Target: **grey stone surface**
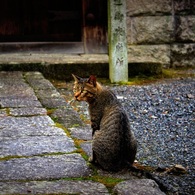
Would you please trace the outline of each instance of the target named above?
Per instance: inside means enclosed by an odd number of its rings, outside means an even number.
[[[173,2],[174,10],[176,14],[194,14],[195,12],[195,5],[194,0],[188,0],[190,1],[182,0],[174,0]]]
[[[12,137],[12,138],[19,137],[37,136],[62,136],[66,135],[64,131],[60,128],[59,128],[52,126],[38,126],[40,127],[34,126],[28,126],[28,127],[20,125],[21,126],[17,126],[17,125],[15,126],[1,126],[0,129],[0,135],[1,139],[3,137],[7,138]]]
[[[128,61],[134,65],[133,67],[134,71],[131,71],[132,65],[129,69],[132,76],[133,75],[146,72],[144,66],[137,65],[137,63],[148,64],[151,69],[153,68],[152,62],[161,63],[163,68],[169,68],[190,67],[194,67],[194,61],[191,56],[191,51],[189,48],[189,54],[185,52],[178,55],[176,50],[175,52],[175,46],[174,46],[174,50],[171,55],[170,48],[172,45],[177,45],[179,43],[183,43],[186,47],[191,48],[191,44],[194,44],[195,40],[195,5],[194,0],[172,0],[174,1],[168,0],[163,1],[159,0],[141,0],[139,1],[133,0],[126,1],[127,5],[127,29],[128,51]],[[162,45],[169,48],[168,54],[166,51],[161,50]],[[152,52],[154,44],[159,48],[157,52]],[[136,47],[137,44],[144,47],[136,48]],[[147,53],[144,48],[150,48]],[[136,57],[139,51],[138,59]]]
[[[170,65],[170,46],[168,45],[128,45],[128,62],[131,63],[144,63],[142,62],[149,63],[159,63],[166,67]]]
[[[55,90],[54,86],[46,79],[45,78],[41,78],[38,74],[36,75],[33,74],[32,77],[30,73],[29,73],[27,74],[26,75],[26,79],[28,82],[33,88],[33,89],[37,90],[40,89],[44,90],[42,89],[51,89]],[[37,77],[38,75],[38,79]]]
[[[5,108],[0,107],[0,161],[0,194],[98,194],[110,194],[105,186],[98,182],[88,181],[95,179],[90,177],[94,172],[87,166],[87,162],[83,158],[75,146],[72,137],[81,140],[86,140],[80,142],[81,149],[90,157],[92,151],[91,138],[91,128],[83,123],[77,112],[73,111],[70,105],[66,103],[57,90],[44,79],[40,73],[13,73],[13,78],[11,73],[5,74],[0,72],[0,75],[5,75],[5,78],[0,77],[1,86],[8,81],[9,85],[6,85],[6,89],[10,85],[10,89],[3,91],[0,101],[4,104],[9,98],[10,101]],[[49,105],[53,105],[51,117],[56,121],[64,125],[70,132],[72,138],[68,137],[63,129],[56,127],[54,122],[47,114],[47,110],[43,108],[38,99],[42,101],[46,99]],[[101,177],[112,177],[126,179],[135,179],[136,177],[132,175],[130,171],[118,173],[109,173],[98,169],[97,174]],[[20,87],[18,89],[21,93],[16,90],[11,90],[19,83]],[[90,180],[73,181],[75,178],[89,179]],[[37,101],[37,105],[32,106],[33,104],[29,102]],[[59,104],[51,102],[59,99]],[[120,190],[120,184],[115,188]],[[18,80],[14,84],[13,79]],[[23,100],[28,101],[26,104]],[[15,102],[17,98],[17,105]]]
[[[57,122],[62,124],[67,128],[82,126],[84,125],[83,121],[81,119],[78,115],[71,107],[67,106],[68,107],[60,108],[54,111],[51,115],[52,118],[56,119]]]
[[[171,65],[173,68],[178,67],[190,67],[194,68],[195,66],[195,44],[173,44],[171,48],[171,59],[172,63]]]
[[[80,146],[85,153],[90,157],[92,154],[92,141],[85,141],[87,142],[82,142],[80,145]]]
[[[195,15],[192,15],[188,16],[180,16],[179,18],[179,22],[176,23],[176,36],[178,41],[187,42],[195,42]]]
[[[107,189],[106,188],[103,184],[91,181],[69,181],[60,180],[56,181],[41,181],[21,182],[0,182],[0,190],[2,195],[13,194],[68,194],[93,195],[107,195],[109,194]]]
[[[66,103],[65,99],[61,97],[60,93],[58,92],[52,84],[41,75],[37,72],[33,73],[26,73],[25,75],[28,82],[32,87],[35,91],[37,96],[41,102],[44,107],[51,108],[57,108],[62,107],[67,104]]]
[[[128,44],[154,44],[169,43],[173,41],[173,30],[174,30],[171,16],[148,16],[146,17],[134,17],[132,18],[128,17],[127,20],[127,38]]]
[[[0,107],[0,117],[4,117],[7,116],[7,110],[5,109],[1,109],[1,105]]]
[[[42,89],[36,90],[35,88],[36,94],[37,96],[41,98],[60,98],[61,97],[59,91],[58,93],[56,89]]]
[[[66,101],[62,98],[48,97],[40,97],[39,99],[43,106],[47,108],[57,108],[64,107],[66,105]]]
[[[86,164],[85,160],[82,158],[80,154],[66,154],[64,155],[53,155],[37,157],[23,158],[18,158],[12,159],[5,161],[0,161],[0,181],[24,180],[37,180],[58,179],[72,177],[77,177],[88,176],[90,173],[90,171]]]
[[[148,179],[133,179],[135,180],[131,180],[125,181],[120,183],[115,186],[114,191],[116,194],[125,195],[129,194],[144,195],[165,195],[159,188],[155,181]]]
[[[24,127],[28,129],[29,128],[33,127],[38,128],[48,126],[53,126],[55,125],[52,119],[48,116],[41,116],[23,117],[15,117],[7,116],[9,117],[1,118],[0,119],[0,126],[1,130],[3,128],[13,127],[16,128],[20,128],[20,127],[24,128]]]
[[[8,97],[6,98],[0,98],[0,106],[3,108],[12,107],[10,108],[26,107],[42,107],[41,103],[37,100],[32,100],[26,97],[27,98],[21,98],[23,97],[17,98],[19,97],[15,98],[17,97]]]
[[[59,153],[63,153],[72,152],[77,149],[74,147],[74,143],[72,139],[64,135],[65,136],[33,136],[11,139],[0,138],[0,142],[1,148],[0,158],[3,158],[9,156],[29,156],[45,154]]]
[[[5,72],[0,72],[0,78],[1,76],[0,83],[0,98],[20,98],[27,98],[31,100],[37,100],[37,98],[34,93],[34,92],[25,81],[22,76],[23,76],[22,73],[16,72],[18,73],[13,73],[13,78],[9,73],[7,77]]]
[[[11,111],[8,113],[12,116],[28,116],[41,115],[45,115],[47,114],[47,110],[45,108],[29,107],[27,108],[12,108],[8,111]]]
[[[83,140],[92,140],[92,129],[88,126],[84,126],[86,127],[75,127],[69,128],[71,134],[71,138],[72,137]]]
[[[13,81],[23,79],[23,72],[19,71],[12,71],[8,72],[6,71],[2,71],[0,72],[1,78],[0,76],[1,80],[7,79],[10,80],[10,75],[11,77],[12,78],[15,80]],[[1,59],[3,59],[2,57]]]
[[[161,1],[157,0],[138,0],[140,1],[134,0],[126,0],[127,8],[127,16],[140,15],[152,15],[157,14],[155,15],[162,14],[171,14],[172,2],[171,0],[165,0]]]

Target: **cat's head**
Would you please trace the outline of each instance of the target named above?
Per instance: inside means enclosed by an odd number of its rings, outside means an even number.
[[[96,77],[92,75],[88,78],[82,78],[72,74],[73,77],[75,81],[74,83],[73,90],[75,99],[79,101],[84,101],[89,102],[89,103],[95,99],[99,91],[101,91],[101,85],[96,81]]]

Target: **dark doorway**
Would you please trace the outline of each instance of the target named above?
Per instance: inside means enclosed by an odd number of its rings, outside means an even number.
[[[19,48],[21,51],[30,48],[43,48],[40,50],[45,50],[48,48],[52,51],[51,47],[60,48],[60,50],[64,49],[64,53],[68,52],[69,53],[107,53],[107,0],[0,0],[0,50],[4,50],[8,44],[10,49]]]
[[[0,0],[0,42],[34,42],[65,41],[81,41],[81,28],[82,24],[81,1],[75,0],[37,0]]]

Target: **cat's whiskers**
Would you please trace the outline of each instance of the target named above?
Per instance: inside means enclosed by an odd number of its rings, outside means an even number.
[[[67,103],[70,105],[71,105],[76,102],[76,99],[74,98]]]

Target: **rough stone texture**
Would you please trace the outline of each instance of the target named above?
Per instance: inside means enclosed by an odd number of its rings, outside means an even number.
[[[41,115],[45,115],[47,114],[47,110],[45,108],[29,107],[27,108],[12,108],[10,109],[10,113],[8,113],[12,116],[30,116]]]
[[[7,116],[7,110],[5,109],[1,109],[1,105],[0,107],[0,117],[4,117]]]
[[[194,14],[195,12],[195,5],[194,0],[174,0],[173,2],[174,10],[176,14]]]
[[[127,82],[128,80],[128,68],[127,47],[127,40],[126,33],[127,35],[126,20],[126,1],[120,2],[122,1],[111,0],[109,1],[108,2],[108,10],[109,14],[108,19],[108,27],[109,25],[108,31],[109,37],[108,35],[109,49],[109,77],[112,83],[123,82]],[[119,6],[117,5],[120,4]]]
[[[195,15],[192,15],[188,16],[181,16],[178,18],[178,22],[176,24],[176,36],[178,41],[187,42],[195,42]]]
[[[82,120],[80,118],[77,113],[68,106],[69,107],[60,108],[54,111],[51,116],[52,118],[56,119],[57,122],[62,124],[67,128],[69,128],[77,126],[77,127],[79,126],[83,126],[84,124]]]
[[[136,17],[132,18],[128,17],[127,20],[127,38],[128,44],[155,44],[168,43],[173,41],[173,30],[174,30],[171,16],[148,16],[146,17]]]
[[[190,67],[194,68],[195,66],[192,56],[194,53],[193,51],[185,52],[183,48],[182,54],[175,46],[172,47],[172,44],[176,45],[179,43],[184,43],[185,47],[191,49],[191,44],[195,43],[195,4],[194,0],[167,0],[163,1],[159,0],[145,0],[147,1],[142,0],[138,1],[132,0],[127,1],[127,32],[128,48],[130,48],[128,52],[128,58],[131,64],[131,59],[136,62],[136,58],[132,56],[137,56],[137,50],[133,48],[140,44],[144,47],[153,47],[155,44],[161,51],[162,43],[165,47],[173,48],[172,54],[162,53],[162,58],[160,52],[155,52],[152,48],[153,52],[150,56],[150,49],[147,57],[145,50],[140,50],[138,59],[139,63],[148,64],[152,66],[152,61],[163,64],[162,67],[166,68],[175,67],[173,68],[182,67]],[[133,74],[139,73],[142,68],[138,67],[139,71],[134,71]],[[158,61],[158,54],[160,54]],[[165,60],[167,62],[161,62]],[[135,67],[138,64],[134,64]]]
[[[0,137],[8,137],[6,138],[13,137],[11,138],[19,137],[36,136],[62,136],[66,135],[64,131],[62,129],[52,126],[39,126],[37,129],[37,126],[24,126],[20,125],[20,126],[15,125],[17,126],[13,126],[5,127],[7,126],[0,127]]]
[[[38,89],[45,90],[51,90],[51,89],[55,90],[54,86],[47,80],[36,72],[31,74],[29,73],[25,75],[26,77],[26,79],[28,82],[33,88],[33,89],[38,90]]]
[[[163,14],[171,14],[171,7],[172,1],[170,0],[165,0],[161,1],[157,0],[138,0],[140,1],[134,0],[126,0],[127,8],[127,16],[142,15],[146,15]]]
[[[1,98],[0,96],[0,106],[3,108],[11,107],[12,108],[16,108],[21,107],[19,108],[32,107],[42,107],[41,103],[37,100],[32,100],[28,98],[14,98],[10,97],[6,98]]]
[[[21,182],[8,182],[4,183],[0,182],[0,190],[2,195],[13,194],[70,194],[91,195],[109,195],[108,191],[104,185],[96,182],[90,181],[68,181],[60,180],[58,181],[41,181]]]
[[[92,141],[87,141],[82,143],[81,142],[80,146],[85,153],[90,157],[92,154]]]
[[[50,82],[43,77],[39,72],[33,72],[31,73],[26,73],[25,75],[26,79],[35,91],[37,96],[44,107],[49,108],[56,108],[63,107],[67,104],[65,100]]]
[[[159,63],[163,65],[165,67],[169,66],[170,62],[170,46],[168,45],[128,45],[128,62],[131,63]],[[129,71],[131,71],[130,68]]]
[[[92,140],[92,129],[88,126],[84,127],[75,127],[69,128],[69,129],[71,133],[71,137],[78,138],[76,139],[88,140]]]
[[[50,97],[44,98],[46,97],[40,97],[39,99],[43,106],[47,108],[57,108],[62,107],[66,105],[66,101],[62,98],[54,98]]]
[[[30,137],[32,136],[27,137],[7,139],[4,137],[5,138],[0,138],[0,142],[1,148],[0,158],[3,158],[9,156],[29,156],[45,154],[59,153],[63,153],[72,152],[77,149],[74,147],[74,143],[72,139],[64,135],[65,136],[36,136]]]
[[[60,98],[61,97],[59,93],[56,89],[37,89],[39,90],[35,89],[36,95],[41,98],[43,99],[46,98]]]
[[[72,177],[77,177],[88,176],[90,173],[90,171],[86,164],[85,160],[82,158],[80,154],[67,154],[65,155],[53,155],[48,156],[36,157],[12,159],[5,161],[0,161],[0,181],[23,180],[29,180],[54,179],[58,179]]]
[[[8,127],[16,128],[14,127],[21,128],[27,127],[25,128],[33,128],[31,127],[37,128],[49,126],[53,126],[55,125],[51,118],[48,116],[41,116],[23,117],[15,117],[7,116],[9,117],[1,118],[0,119],[0,128],[10,128]]]
[[[159,188],[155,181],[148,179],[139,179],[135,180],[131,180],[125,181],[120,183],[115,186],[114,191],[116,194],[125,195],[129,194],[144,195],[165,195]]]
[[[182,67],[195,67],[195,44],[173,44],[171,48],[171,56],[172,66],[173,68]]]

